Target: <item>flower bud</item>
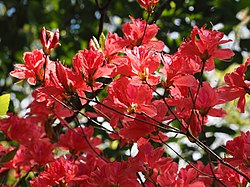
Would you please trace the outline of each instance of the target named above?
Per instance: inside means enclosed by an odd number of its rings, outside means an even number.
[[[145,7],[145,11],[146,10],[148,14],[151,14],[153,11],[156,5],[158,4],[159,0],[138,0],[138,2],[144,9]]]
[[[59,30],[57,29],[54,33],[45,29],[45,27],[43,27],[40,35],[41,44],[43,45],[43,52],[48,55],[51,53],[53,49],[61,45],[59,42]],[[48,35],[48,39],[47,37]]]

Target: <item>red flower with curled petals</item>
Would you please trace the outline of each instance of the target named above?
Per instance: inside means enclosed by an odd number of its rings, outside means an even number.
[[[94,148],[101,143],[101,139],[97,138],[92,138],[94,132],[94,128],[91,126],[83,128],[81,127],[80,127],[73,129],[68,130],[64,135],[63,133],[60,137],[60,141],[58,143],[59,146],[68,150],[74,151],[76,153],[83,152],[87,153],[92,153],[93,151],[89,145],[90,144],[98,153],[100,149]]]
[[[73,57],[72,62],[73,67],[75,71],[81,75],[82,75],[83,79],[86,83],[86,84],[94,89],[99,89],[102,85],[102,83],[98,82],[96,82],[96,79],[102,77],[109,77],[113,71],[114,70],[114,66],[113,65],[105,64],[105,59],[103,53],[96,50],[85,50],[87,49],[80,51]],[[92,91],[90,88],[88,91]]]
[[[234,157],[227,158],[227,162],[228,161],[234,165],[238,165],[236,166],[243,165],[250,166],[250,131],[245,132],[247,133],[241,132],[241,135],[237,137],[232,140],[227,141],[226,145],[227,153],[228,153]],[[249,173],[250,175],[250,170]]]
[[[43,53],[39,50],[35,50],[31,52],[25,52],[23,56],[23,61],[24,59],[25,64],[15,64],[14,66],[19,69],[17,69],[13,71],[10,72],[10,75],[19,79],[27,79],[28,83],[32,85],[35,85],[38,81],[42,81],[43,79],[44,74],[43,73],[43,69],[42,69],[45,62],[45,60],[43,57]]]
[[[68,158],[61,157],[52,162],[48,163],[45,167],[45,170],[42,172],[40,172],[37,178],[33,178],[30,183],[34,187],[44,187],[60,185],[67,186],[79,186],[74,181],[81,180],[83,181],[89,178],[87,175],[79,175],[79,172],[78,165],[76,164]],[[71,185],[68,184],[72,183],[71,184]]]
[[[52,150],[54,149],[54,145],[50,143],[48,139],[41,139],[36,142],[32,142],[27,146],[25,150],[24,155],[25,162],[30,162],[31,166],[35,164],[44,165],[45,165],[49,162],[53,161],[54,160],[54,156]]]
[[[215,173],[215,176],[227,186],[234,187],[239,187],[243,186],[243,187],[247,186],[248,183],[246,179],[241,175],[232,169],[220,163],[219,163],[217,168],[214,173]],[[218,184],[221,184],[217,182],[215,182]],[[249,178],[249,175],[248,176]]]
[[[136,80],[143,83],[147,82],[152,85],[157,85],[160,81],[160,77],[154,74],[160,64],[160,58],[159,54],[152,51],[151,51],[143,46],[139,46],[141,47],[134,47],[133,50],[126,50],[126,52],[125,52],[127,56],[129,61],[128,65],[127,72],[124,72],[124,74],[132,76]]]
[[[151,117],[153,117],[157,115],[157,111],[156,107],[151,104],[151,101],[153,97],[152,92],[152,90],[146,85],[131,84],[130,79],[126,77],[122,77],[120,78],[115,80],[109,85],[108,90],[108,97],[104,99],[102,103],[107,106],[122,113],[128,114],[130,115],[137,114],[141,114],[143,113]],[[126,118],[122,115],[104,107],[98,104],[97,109],[100,111],[111,117],[111,123],[110,121],[112,127],[117,127],[117,122],[118,124],[119,119],[123,119]]]
[[[132,187],[130,186],[137,187],[141,186],[138,181],[137,178],[136,172],[132,171],[131,173],[131,168],[135,167],[134,166],[130,166],[127,162],[120,162],[114,161],[105,165],[99,169],[92,172],[90,179],[88,179],[89,186],[101,186],[106,187],[113,186]]]
[[[52,32],[48,30],[45,29],[45,27],[43,27],[40,35],[40,39],[41,43],[43,46],[43,50],[45,54],[49,55],[51,53],[53,49],[61,45],[58,41],[59,41],[59,32],[58,28],[55,32]],[[48,41],[47,38],[47,34],[48,36]]]
[[[63,65],[59,62],[56,62],[56,75],[52,73],[50,77],[52,78],[55,85],[56,86],[52,85],[51,84],[52,88],[51,88],[53,91],[53,87],[57,87],[58,91],[60,90],[62,92],[61,95],[62,95],[66,98],[70,96],[70,95],[74,95],[76,93],[78,95],[82,105],[86,103],[87,102],[84,98],[86,97],[84,91],[87,90],[87,86],[82,77],[78,72],[73,71],[73,69],[72,68],[68,68]],[[54,92],[50,93],[54,95],[56,88],[54,88]]]
[[[244,113],[245,109],[246,100],[245,96],[246,94],[250,94],[250,81],[248,80],[244,80],[245,78],[245,73],[247,70],[247,68],[250,64],[250,59],[249,57],[245,64],[240,65],[238,68],[236,68],[234,72],[226,74],[224,78],[227,85],[228,86],[224,86],[219,89],[220,98],[222,103],[233,100],[237,98],[239,98],[237,106],[239,111]]]
[[[195,169],[189,165],[186,166],[186,168],[181,168],[178,175],[176,182],[176,186],[201,187],[211,186],[212,185],[214,181],[213,178],[208,177],[208,176],[212,176],[213,174],[211,170],[211,166],[213,168],[215,167],[211,164],[212,165],[207,164],[205,167],[201,161],[197,161],[197,163],[193,164],[195,163],[191,164],[197,169]],[[202,173],[198,171],[202,171],[204,173]]]
[[[132,23],[127,22],[127,23],[124,24],[122,30],[125,36],[125,40],[129,43],[128,47],[131,48],[135,47],[136,46],[144,45],[146,47],[150,49],[154,49],[155,50],[160,51],[164,48],[164,44],[162,41],[152,40],[156,35],[159,29],[156,24],[154,24],[148,25],[145,20],[138,19],[134,19],[134,18],[130,16]]]
[[[230,49],[222,49],[217,47],[221,44],[224,44],[231,41],[232,40],[224,40],[222,39],[224,35],[222,32],[219,32],[215,30],[208,30],[204,28],[206,27],[199,28],[196,26],[194,26],[189,39],[182,43],[178,50],[179,53],[183,55],[192,56],[196,55],[196,56],[200,57],[200,64],[205,63],[204,69],[207,71],[210,71],[214,69],[214,58],[218,59],[223,60],[231,58],[234,54],[232,50]]]
[[[226,114],[225,110],[216,108],[213,107],[219,104],[219,97],[217,91],[216,93],[216,89],[212,88],[210,84],[208,82],[204,82],[202,86],[199,91],[196,102],[196,107],[199,111],[202,116],[206,116],[206,115],[218,117],[224,117]]]
[[[128,41],[127,41],[120,37],[115,33],[113,34],[109,32],[108,35],[107,39],[105,41],[105,46],[104,51],[105,57],[108,61],[108,63],[113,59],[117,58],[118,57],[118,53],[122,51],[123,48],[129,44]]]
[[[145,8],[148,13],[152,13],[155,7],[159,2],[159,0],[138,0],[138,2],[141,6]]]

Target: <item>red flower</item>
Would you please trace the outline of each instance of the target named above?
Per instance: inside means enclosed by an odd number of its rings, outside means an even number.
[[[204,28],[206,27],[199,28],[195,26],[192,31],[189,39],[182,43],[178,50],[178,52],[182,55],[192,56],[197,55],[200,59],[200,64],[205,63],[205,69],[206,71],[210,71],[214,69],[214,58],[216,58],[222,60],[230,58],[235,54],[229,49],[222,49],[217,47],[221,44],[224,44],[231,41],[232,40],[222,40],[224,34],[215,30],[208,30]]]
[[[176,186],[176,181],[178,169],[178,165],[175,161],[174,163],[169,157],[169,159],[166,163],[162,163],[162,164],[161,168],[160,173],[157,177],[157,181],[161,187],[162,186],[169,187]]]
[[[106,164],[101,168],[97,170],[91,174],[91,178],[88,180],[89,186],[101,186],[105,187],[114,186],[131,187],[131,186],[135,187],[139,187],[141,186],[137,180],[137,176],[135,171],[131,172],[131,168],[135,166],[131,166],[126,162],[120,162],[114,161],[114,162]]]
[[[0,123],[0,130],[4,132],[10,139],[18,141],[20,144],[27,145],[34,141],[38,141],[42,136],[44,132],[43,128],[37,124],[39,124],[38,118],[34,117],[20,118],[17,116],[10,116],[9,118],[1,120]]]
[[[134,47],[133,50],[126,50],[126,54],[129,60],[127,71],[128,72],[124,72],[125,75],[129,75],[131,76],[140,82],[146,82],[146,80],[149,84],[154,85],[158,84],[160,81],[160,77],[155,75],[154,74],[160,64],[160,58],[159,54],[155,53],[156,52],[151,51],[143,46],[139,46],[141,47]]]
[[[75,153],[82,152],[86,152],[84,153],[90,152],[92,153],[93,152],[91,148],[90,149],[88,142],[93,146],[93,149],[94,147],[98,153],[99,151],[99,149],[95,148],[95,147],[101,143],[101,139],[97,138],[92,138],[94,132],[94,128],[91,126],[81,129],[80,127],[73,129],[69,129],[66,133],[61,135],[60,137],[60,141],[58,143],[59,146],[65,148],[66,150],[68,149],[75,152]],[[87,139],[89,141],[87,142],[86,139]]]
[[[84,175],[78,176],[78,166],[67,158],[59,157],[61,158],[59,158],[53,162],[48,163],[45,168],[45,171],[39,173],[38,178],[33,178],[30,183],[32,187],[46,187],[60,185],[74,186],[77,184],[67,185],[71,182],[75,180],[83,180],[83,181],[89,178],[87,175]]]
[[[159,0],[138,0],[138,2],[141,6],[145,8],[148,13],[152,13],[153,11],[153,10],[157,4],[158,4]]]
[[[215,174],[218,179],[220,180],[227,186],[233,187],[244,186],[244,187],[247,186],[248,183],[245,178],[238,173],[236,172],[232,169],[224,165],[219,163],[217,169],[215,170]],[[217,181],[216,183],[221,186],[222,186]]]
[[[140,114],[144,113],[152,117],[157,115],[157,112],[156,107],[151,104],[151,101],[153,97],[152,92],[152,90],[146,85],[137,85],[131,84],[130,80],[129,79],[125,77],[121,77],[121,78],[115,80],[109,85],[108,90],[108,97],[103,100],[103,104],[116,110],[126,114],[136,114],[134,113]],[[106,115],[111,117],[111,126],[116,127],[118,123],[119,119],[123,119],[125,117],[121,115],[106,108],[99,105],[98,110],[99,110],[103,111]]]
[[[125,36],[125,40],[128,41],[129,45],[128,47],[131,48],[135,47],[133,46],[138,46],[143,45],[150,49],[154,49],[158,51],[161,51],[163,48],[164,47],[164,43],[161,41],[156,41],[152,40],[156,35],[159,29],[156,24],[148,25],[147,24],[145,20],[138,19],[134,19],[134,18],[130,16],[132,23],[128,23],[128,22],[124,24],[122,30]],[[145,29],[146,27],[146,31]],[[145,31],[145,35],[144,33]]]
[[[96,89],[101,88],[99,87],[103,84],[97,81],[96,83],[96,79],[102,77],[109,77],[113,71],[114,67],[114,66],[105,65],[105,63],[103,53],[100,52],[95,50],[88,50],[84,49],[86,50],[79,51],[79,53],[74,56],[72,60],[72,64],[75,71],[81,75],[82,75],[83,79],[86,83],[89,86]],[[90,88],[89,91],[93,91]]]
[[[150,133],[154,131],[155,129],[155,127],[150,125],[151,124],[146,124],[142,122],[138,121],[128,121],[123,123],[123,128],[120,129],[119,132],[118,131],[120,137],[125,140],[129,140],[133,142],[137,142],[140,138],[146,136],[146,137],[150,137]],[[136,116],[136,118],[143,120],[149,120],[145,117]]]
[[[31,166],[35,164],[44,165],[45,165],[49,162],[53,161],[54,160],[54,156],[52,150],[54,149],[54,145],[50,143],[48,139],[41,139],[36,142],[31,142],[26,148],[24,154],[24,158],[26,162],[30,162]]]
[[[189,165],[185,168],[180,169],[177,180],[176,181],[176,186],[180,186],[197,187],[202,187],[211,186],[213,182],[213,178],[209,178],[207,175],[213,176],[212,175],[214,174],[212,172],[209,164],[208,163],[205,167],[201,161],[199,161],[195,164],[192,163],[199,171],[196,170]],[[200,171],[204,172],[202,173],[198,172]],[[211,165],[212,168],[214,166],[212,165]]]
[[[108,33],[108,36],[106,40],[105,41],[105,46],[104,50],[105,58],[107,58],[108,62],[108,63],[113,59],[117,58],[118,57],[118,53],[122,51],[125,46],[129,45],[128,41],[127,41],[120,37],[115,33],[114,34],[110,33]]]
[[[40,39],[43,46],[43,52],[48,55],[52,52],[53,49],[61,45],[62,44],[58,43],[59,39],[59,30],[57,29],[54,33],[45,29],[45,27],[43,27],[40,35]],[[48,36],[48,41],[47,38],[47,34]]]
[[[250,165],[250,133],[249,131],[245,133],[241,132],[241,135],[237,137],[232,140],[227,141],[226,146],[227,152],[234,157],[228,158],[228,160],[229,162],[237,165],[245,165],[249,167]]]
[[[196,107],[199,111],[202,116],[210,115],[209,116],[221,117],[225,116],[226,112],[222,109],[214,108],[213,107],[219,104],[219,98],[217,93],[215,89],[211,87],[209,83],[208,82],[204,82],[201,88],[200,88],[198,96],[196,102]]]
[[[43,69],[42,69],[45,62],[45,60],[43,57],[43,53],[39,50],[35,50],[33,51],[24,53],[23,58],[25,64],[15,64],[14,66],[18,68],[18,69],[15,70],[10,72],[10,75],[19,79],[27,79],[28,83],[32,85],[34,85],[39,81],[43,80]]]
[[[246,102],[245,95],[248,94],[250,94],[250,81],[246,80],[244,80],[245,78],[245,73],[247,70],[247,68],[250,64],[250,59],[249,57],[245,64],[240,65],[234,72],[226,74],[224,78],[227,85],[228,86],[221,87],[219,90],[220,97],[222,101],[223,102],[230,101],[235,99],[239,97],[238,106],[237,104],[239,112],[243,112],[246,110],[244,109]]]
[[[31,165],[30,160],[25,158],[26,147],[21,144],[20,145],[14,156],[14,158],[8,162],[4,162],[4,166],[2,167],[1,167],[0,171],[8,170],[10,169],[14,169],[14,174],[15,178],[17,178],[21,176],[23,171],[28,172],[30,169]]]
[[[69,97],[75,94],[77,94],[80,98],[81,103],[82,105],[86,103],[87,102],[84,98],[86,97],[84,91],[88,90],[87,89],[87,86],[85,82],[83,80],[81,74],[78,73],[80,72],[75,72],[70,68],[68,68],[64,66],[59,62],[56,62],[56,75],[52,73],[51,74],[53,75],[49,76],[52,78],[55,85],[51,85],[53,90],[51,94],[54,95],[56,88],[53,89],[53,87],[57,87],[57,89],[61,90],[61,94],[65,96],[65,97]]]

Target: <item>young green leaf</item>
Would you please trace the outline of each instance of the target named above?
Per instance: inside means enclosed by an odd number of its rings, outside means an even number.
[[[9,107],[10,99],[10,94],[3,94],[5,95],[1,95],[0,98],[0,116],[6,115],[7,112]]]
[[[105,48],[105,44],[106,38],[103,32],[102,32],[99,38],[99,43],[101,47],[102,50],[106,49]]]

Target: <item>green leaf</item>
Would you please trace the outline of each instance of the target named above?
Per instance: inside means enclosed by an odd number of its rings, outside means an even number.
[[[0,98],[0,116],[6,115],[7,112],[9,107],[10,99],[10,94],[3,94],[5,95],[1,95]]]
[[[18,149],[18,148],[15,149],[9,152],[0,159],[0,163],[3,163],[11,161],[14,157]]]
[[[99,38],[99,43],[101,47],[102,50],[106,49],[105,48],[105,44],[106,38],[104,34],[105,33],[101,33],[100,37]]]

